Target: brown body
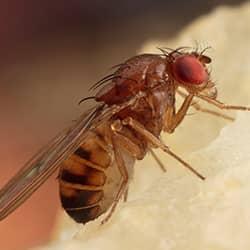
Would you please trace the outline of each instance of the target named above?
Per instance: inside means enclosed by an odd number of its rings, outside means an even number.
[[[122,175],[119,168],[114,150],[120,152],[130,180],[133,174],[133,168],[135,160],[142,160],[150,146],[145,138],[141,136],[128,126],[123,126],[119,132],[114,133],[111,128],[113,123],[118,120],[122,120],[128,117],[132,117],[139,122],[149,131],[158,138],[163,127],[163,117],[168,104],[169,86],[165,85],[149,91],[145,97],[141,97],[133,107],[128,107],[115,114],[112,118],[93,130],[88,132],[86,139],[78,149],[66,160],[62,163],[59,182],[60,186],[60,193],[62,204],[67,213],[78,222],[85,223],[97,217],[108,210],[117,198],[117,194],[122,183]],[[116,93],[120,93],[117,100],[120,102],[122,98],[129,98],[131,93],[136,94],[140,90],[144,89],[145,85],[150,86],[156,85],[156,81],[150,82],[151,75],[148,74],[147,82],[142,72],[150,66],[149,64],[153,62],[155,67],[155,63],[156,56],[145,55],[143,59],[146,61],[143,65],[139,64],[137,69],[133,64],[138,61],[138,57],[129,60],[129,64],[134,72],[128,71],[128,67],[123,66],[124,72],[119,69],[118,73],[134,79],[141,83],[136,86],[129,88],[126,84],[131,85],[131,80],[125,80],[125,84],[120,78],[116,87]],[[150,67],[150,74],[157,74],[158,78],[163,77],[165,67],[162,63],[162,58],[158,56],[159,66],[163,71],[153,72]],[[111,88],[111,93],[107,93],[103,98],[110,104],[107,97],[113,97]],[[120,85],[127,90],[124,92],[119,90]],[[113,146],[112,136],[115,137],[116,144]]]
[[[159,138],[161,131],[173,133],[175,129],[183,120],[190,106],[200,111],[232,120],[230,116],[208,109],[204,109],[199,104],[192,102],[195,97],[221,109],[250,111],[250,107],[227,105],[217,100],[217,92],[215,84],[211,81],[207,66],[212,60],[203,54],[205,50],[200,52],[194,51],[187,51],[187,47],[182,47],[175,50],[161,50],[162,55],[150,54],[145,54],[133,57],[120,65],[116,71],[95,84],[92,89],[98,88],[105,83],[107,83],[96,95],[94,99],[99,103],[93,110],[83,114],[71,127],[57,136],[45,147],[32,158],[0,191],[0,221],[6,217],[18,207],[53,174],[60,167],[59,180],[61,202],[67,213],[77,222],[84,223],[94,219],[109,210],[108,214],[102,222],[109,219],[122,196],[126,196],[129,183],[133,175],[133,168],[136,160],[142,160],[149,150],[163,171],[164,167],[151,148],[159,148],[178,161],[201,179],[206,179],[180,157],[172,151]],[[175,98],[178,93],[184,100],[178,110],[176,109]],[[82,100],[93,98],[88,97]]]

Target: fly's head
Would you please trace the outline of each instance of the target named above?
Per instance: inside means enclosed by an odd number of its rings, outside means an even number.
[[[199,53],[195,51],[196,52],[182,52],[177,50],[173,51],[169,54],[167,58],[169,67],[169,73],[177,87],[182,87],[186,89],[189,93],[206,95],[212,98],[216,98],[217,94],[217,90],[214,83],[211,80],[209,71],[207,67],[207,64],[211,63],[211,58],[203,54],[203,52]]]

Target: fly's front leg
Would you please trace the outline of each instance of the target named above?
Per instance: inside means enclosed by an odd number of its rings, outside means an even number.
[[[187,168],[197,176],[201,179],[203,180],[206,178],[199,173],[180,157],[173,152],[158,138],[145,128],[142,124],[130,117],[127,118],[122,121],[123,126],[124,125],[129,126],[139,133],[143,136],[144,136],[147,141],[152,145],[158,147],[171,156],[181,163],[183,166]]]
[[[168,132],[169,133],[173,133],[175,129],[181,122],[184,118],[188,110],[188,109],[192,103],[192,102],[194,95],[192,94],[190,94],[186,96],[185,99],[180,108],[176,113],[174,105],[173,106],[169,106],[166,111],[164,121],[164,131]]]
[[[194,102],[195,103],[191,103],[191,106],[198,111],[220,117],[230,121],[234,121],[234,118],[228,115],[221,113],[220,113],[216,111],[204,108],[200,105],[199,104]],[[186,98],[187,96],[188,95],[179,90],[177,90],[177,92],[181,97]]]
[[[228,110],[237,110],[246,111],[250,111],[250,107],[234,105],[229,105],[219,101],[215,99],[213,99],[209,97],[197,94],[196,95],[197,97],[217,107],[218,108]]]

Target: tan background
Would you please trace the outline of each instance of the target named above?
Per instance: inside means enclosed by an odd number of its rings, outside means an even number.
[[[69,124],[87,106],[77,107],[77,101],[89,94],[85,91],[89,85],[97,80],[108,72],[108,68],[135,54],[143,43],[150,39],[162,39],[171,38],[198,16],[209,12],[220,4],[237,5],[243,1],[189,1],[188,6],[184,6],[182,1],[127,1],[109,1],[109,5],[104,1],[81,1],[54,1],[50,3],[43,1],[38,2],[13,0],[0,2],[0,103],[1,120],[0,125],[0,150],[1,166],[0,185],[4,184],[38,148],[57,132]],[[13,214],[0,224],[0,249],[13,250],[22,250],[28,247],[43,243],[48,239],[54,223],[59,204],[57,192],[57,181],[52,177],[34,196]]]

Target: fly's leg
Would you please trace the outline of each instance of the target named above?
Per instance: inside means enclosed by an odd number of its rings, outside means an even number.
[[[190,94],[186,96],[184,101],[177,113],[176,113],[174,105],[168,107],[165,114],[164,127],[164,131],[168,132],[169,133],[173,133],[176,127],[181,123],[184,118],[186,114],[188,109],[192,103],[192,102],[194,95],[192,94]]]
[[[129,126],[142,135],[146,138],[148,142],[154,146],[158,147],[181,163],[183,166],[187,168],[197,176],[201,179],[203,180],[206,178],[203,176],[194,169],[186,162],[180,157],[173,152],[163,143],[162,143],[160,139],[155,136],[150,132],[141,124],[137,121],[130,117],[128,117],[122,121],[123,125],[125,125]]]
[[[234,121],[234,118],[225,114],[217,112],[217,111],[212,110],[204,108],[200,105],[197,103],[191,103],[191,106],[198,111],[220,117],[230,121]],[[177,92],[181,97],[186,98],[187,96],[188,95],[179,90],[177,90]]]
[[[128,194],[128,186],[124,193],[123,200],[125,202],[127,202]]]
[[[197,97],[215,106],[220,109],[231,110],[237,110],[246,111],[250,111],[250,107],[234,105],[229,105],[219,101],[206,96],[201,95],[197,94],[196,95]]]
[[[119,189],[115,197],[112,205],[109,212],[105,218],[101,221],[102,224],[106,223],[110,218],[115,210],[116,207],[121,197],[125,194],[126,197],[126,193],[128,181],[128,177],[129,178],[128,174],[124,160],[120,151],[120,145],[118,145],[118,143],[114,133],[112,133],[111,138],[114,152],[114,156],[119,170],[121,175],[122,179]]]
[[[159,167],[160,167],[163,172],[166,172],[166,169],[164,165],[155,153],[151,148],[150,151],[150,152],[152,156],[157,163]]]
[[[129,152],[137,159],[139,160],[144,158],[147,148],[142,148],[134,142],[133,142],[125,135],[123,135],[119,133],[122,129],[123,126],[120,120],[116,120],[112,125],[112,128],[115,134],[116,134],[116,138],[119,142],[119,145],[126,149]],[[164,173],[165,172],[166,172],[164,165],[153,151],[154,150],[150,149],[152,156],[155,160]]]
[[[143,159],[147,151],[147,148],[145,148],[145,145],[141,145],[139,140],[137,140],[134,138],[129,138],[126,134],[126,132],[123,132],[123,125],[121,121],[122,120],[117,120],[112,123],[111,128],[113,132],[113,136],[115,137],[116,141],[119,145],[119,146],[123,148],[136,158],[138,160],[139,160]]]

